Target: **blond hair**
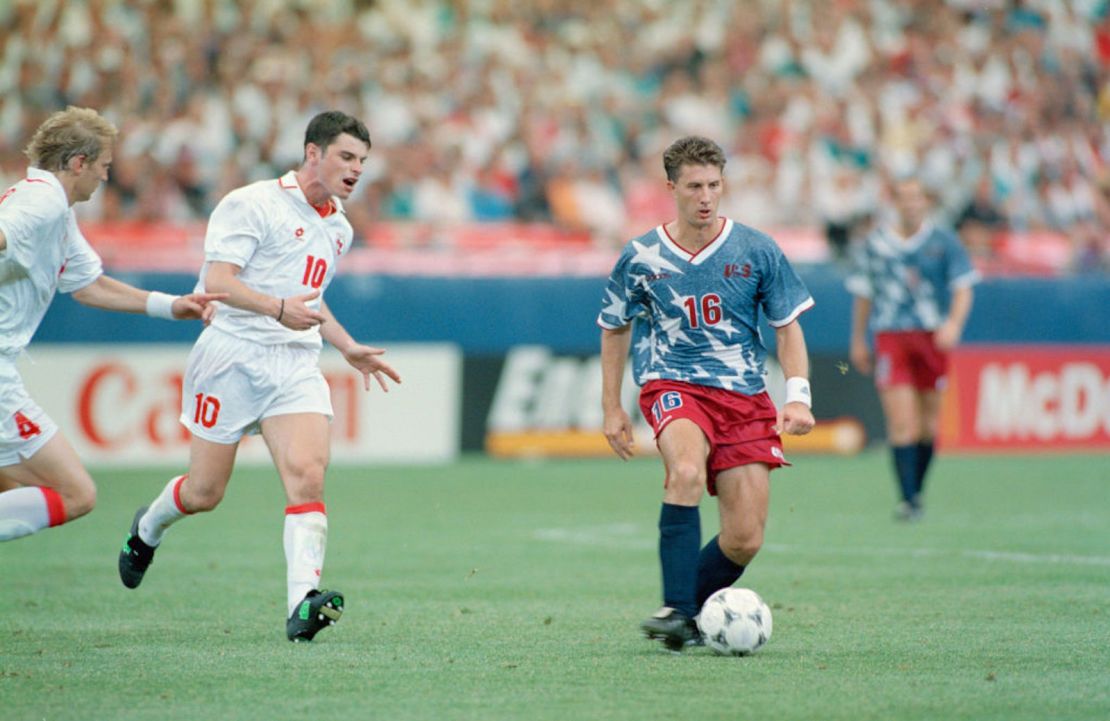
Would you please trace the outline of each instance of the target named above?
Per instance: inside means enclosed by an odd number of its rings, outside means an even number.
[[[65,110],[55,112],[40,125],[24,152],[34,166],[42,170],[57,171],[66,169],[71,158],[84,155],[87,162],[94,162],[104,150],[114,142],[118,132],[114,125],[97,113],[94,109],[70,106]]]

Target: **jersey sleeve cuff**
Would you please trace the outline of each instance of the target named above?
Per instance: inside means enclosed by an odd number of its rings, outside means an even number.
[[[224,253],[214,252],[205,254],[205,262],[222,262],[232,264],[242,269],[246,267],[248,260],[243,258]]]
[[[870,298],[872,295],[872,289],[869,283],[864,279],[857,276],[848,278],[845,283],[845,287],[851,295],[859,297]]]
[[[768,324],[775,328],[783,327],[797,319],[800,315],[814,306],[815,302],[811,296],[792,311],[786,318],[777,320],[768,319]]]
[[[954,279],[950,283],[950,288],[963,288],[972,286],[980,282],[981,278],[981,274],[977,270],[973,270]]]

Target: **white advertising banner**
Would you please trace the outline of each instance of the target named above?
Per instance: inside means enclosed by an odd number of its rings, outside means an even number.
[[[186,464],[188,459],[189,435],[179,422],[182,376],[190,345],[144,344],[63,345],[37,344],[19,362],[20,371],[29,393],[57,423],[82,458],[89,464],[113,465]],[[387,345],[385,357],[404,380],[385,394],[372,378],[370,391],[365,391],[362,376],[348,366],[337,352],[327,347],[321,357],[321,368],[330,385],[335,416],[332,425],[332,461],[336,463],[439,463],[454,460],[459,453],[462,357],[457,346],[442,344]],[[241,462],[271,462],[262,437],[249,436],[241,443],[238,458]]]

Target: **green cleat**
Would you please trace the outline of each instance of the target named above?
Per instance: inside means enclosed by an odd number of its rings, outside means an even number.
[[[305,597],[297,606],[287,621],[287,636],[292,642],[311,641],[318,631],[337,622],[343,613],[344,597],[339,591],[313,590],[308,592]]]

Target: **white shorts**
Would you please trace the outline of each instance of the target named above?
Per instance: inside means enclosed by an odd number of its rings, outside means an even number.
[[[333,414],[329,388],[319,368],[319,349],[293,345],[264,345],[244,340],[210,327],[203,331],[189,355],[183,381],[181,423],[194,435],[215,443],[236,444],[245,434],[259,434],[261,421],[273,416],[297,413],[319,413],[331,419]]]
[[[0,466],[16,465],[36,454],[58,431],[57,424],[29,397],[13,360],[0,356]]]

